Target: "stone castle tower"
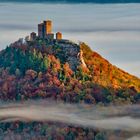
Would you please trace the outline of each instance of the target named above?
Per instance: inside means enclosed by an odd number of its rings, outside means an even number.
[[[52,32],[52,21],[50,20],[46,20],[48,21],[44,21],[43,23],[38,24],[38,37],[46,39],[53,40],[54,38],[54,34]],[[62,38],[62,33],[58,32],[56,34],[56,40],[61,40]]]
[[[44,33],[47,34],[51,34],[52,32],[52,21],[48,20],[46,21],[44,21]]]
[[[50,38],[54,36],[54,34],[52,34],[52,21],[48,20],[46,21],[45,21],[42,23],[38,24],[38,36],[41,38],[48,38],[46,37]]]
[[[39,24],[38,25],[38,37],[43,38],[44,38],[44,25],[45,24],[41,23]]]

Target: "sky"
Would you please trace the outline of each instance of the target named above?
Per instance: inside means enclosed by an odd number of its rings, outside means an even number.
[[[27,36],[30,32],[34,31],[37,32],[37,24],[44,20],[51,19],[53,22],[53,31],[55,32],[59,31],[63,33],[63,37],[71,40],[77,42],[82,41],[89,45],[92,49],[92,50],[96,51],[113,64],[134,75],[140,77],[140,54],[139,56],[140,48],[140,4],[87,4],[55,4],[41,3],[43,4],[35,3],[0,3],[0,49],[3,49],[9,44],[20,38]]]

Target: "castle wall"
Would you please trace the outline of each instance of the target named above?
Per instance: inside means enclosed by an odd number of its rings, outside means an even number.
[[[52,33],[48,33],[50,34],[46,34],[45,38],[51,40],[55,39],[54,38],[54,34]]]

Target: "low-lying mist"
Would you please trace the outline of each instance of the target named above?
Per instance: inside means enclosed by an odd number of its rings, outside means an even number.
[[[43,122],[48,121],[60,122],[76,126],[93,128],[108,131],[120,130],[133,133],[136,134],[140,133],[140,105],[136,105],[118,106],[109,106],[103,107],[105,106],[99,106],[83,104],[67,104],[50,101],[50,102],[42,100],[37,100],[39,101],[28,101],[21,103],[1,103],[0,112],[0,121],[3,122],[9,122],[17,120],[24,121],[39,121]],[[135,136],[131,139],[134,140],[140,139],[138,136]]]

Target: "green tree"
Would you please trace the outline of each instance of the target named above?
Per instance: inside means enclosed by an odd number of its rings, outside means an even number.
[[[47,57],[46,56],[42,59],[44,60],[41,62],[40,70],[43,72],[44,72],[48,69],[49,65],[49,61]]]

